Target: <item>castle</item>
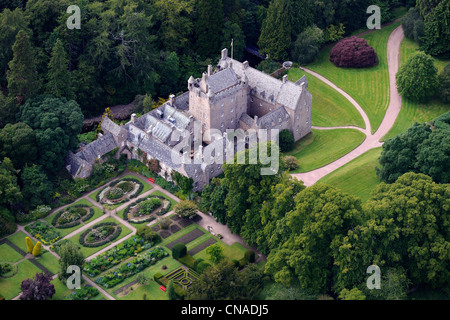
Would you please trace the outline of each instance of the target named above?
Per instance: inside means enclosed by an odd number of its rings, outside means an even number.
[[[130,159],[158,160],[161,168],[160,175],[169,180],[173,169],[187,177],[194,178],[194,191],[201,190],[214,177],[222,173],[222,165],[217,163],[207,164],[199,162],[188,163],[174,159],[185,157],[197,159],[202,157],[202,149],[210,147],[211,137],[203,136],[202,142],[193,140],[188,146],[188,151],[174,151],[182,139],[194,137],[194,130],[199,127],[204,132],[210,129],[219,130],[225,138],[227,129],[237,129],[248,130],[269,129],[289,130],[293,135],[296,142],[311,131],[312,95],[307,91],[308,83],[305,76],[295,83],[288,80],[287,75],[279,80],[249,66],[247,61],[242,63],[229,57],[227,49],[223,49],[218,63],[214,71],[212,66],[197,80],[191,76],[188,81],[188,91],[176,97],[172,95],[168,102],[138,118],[133,114],[130,121],[121,127],[106,117],[102,122],[102,132],[97,140],[81,148],[76,154],[69,152],[66,158],[66,168],[73,177],[85,178],[91,174],[94,162],[101,160],[102,156],[118,148],[118,155],[124,154]],[[200,148],[193,148],[196,143]],[[180,139],[174,140],[174,135]]]

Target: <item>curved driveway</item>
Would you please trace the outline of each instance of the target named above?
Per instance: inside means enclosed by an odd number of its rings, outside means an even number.
[[[317,77],[332,87],[346,97],[355,107],[359,111],[365,122],[366,129],[357,129],[366,134],[366,138],[363,143],[346,155],[327,165],[312,171],[304,173],[293,174],[291,175],[303,181],[306,186],[312,185],[325,176],[341,167],[359,156],[372,149],[382,145],[381,138],[388,133],[394,124],[397,117],[400,111],[402,102],[401,98],[397,90],[395,76],[398,70],[400,61],[400,46],[401,42],[404,37],[403,29],[400,25],[390,34],[387,45],[387,57],[389,74],[390,88],[390,98],[389,105],[383,120],[376,132],[371,135],[371,128],[369,119],[364,111],[354,99],[344,91],[322,76],[310,70],[304,68],[305,71]],[[330,128],[315,128],[320,129],[332,129]],[[344,127],[332,127],[335,128],[346,128]]]

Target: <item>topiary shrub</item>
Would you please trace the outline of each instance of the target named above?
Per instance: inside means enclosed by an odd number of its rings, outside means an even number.
[[[33,251],[34,245],[32,241],[29,237],[26,237],[25,240],[26,240],[26,244],[28,253],[32,253]]]
[[[289,130],[285,129],[279,133],[279,145],[280,149],[282,152],[286,152],[290,151],[294,148],[295,142],[294,136],[293,135]]]
[[[172,256],[174,259],[178,259],[184,257],[187,253],[187,249],[185,245],[181,243],[176,243],[172,249]]]
[[[249,262],[252,263],[255,261],[255,252],[249,249],[249,250],[246,251],[244,255],[245,259]]]
[[[204,261],[201,261],[197,266],[197,268],[195,269],[198,273],[202,273],[208,268],[211,266],[208,262]]]
[[[34,247],[32,251],[33,256],[36,257],[41,255],[42,251],[42,247],[41,242],[38,241]]]
[[[338,67],[347,67],[360,68],[373,66],[377,64],[378,60],[377,55],[372,47],[368,44],[366,40],[362,38],[358,38],[357,36],[353,36],[340,40],[331,50],[329,60],[333,63]]]

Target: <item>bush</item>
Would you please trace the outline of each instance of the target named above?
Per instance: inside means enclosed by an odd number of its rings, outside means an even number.
[[[424,33],[424,23],[423,19],[416,8],[410,8],[404,17],[402,21],[402,26],[404,33],[405,37],[413,40],[421,44],[421,38]]]
[[[14,218],[11,213],[7,209],[0,207],[0,237],[11,234],[16,231],[17,227]]]
[[[32,251],[32,255],[35,257],[40,256],[42,252],[42,247],[41,242],[38,241],[34,247]]]
[[[450,63],[445,66],[445,67],[439,75],[439,85],[440,83],[439,91],[439,95],[441,100],[445,103],[450,103]]]
[[[244,256],[247,261],[251,263],[255,262],[255,252],[249,249],[245,252]]]
[[[294,60],[301,64],[307,64],[313,61],[317,58],[319,51],[320,47],[323,43],[324,40],[323,35],[323,31],[319,28],[315,26],[310,26],[303,32],[298,36],[293,46],[292,55]]]
[[[286,167],[286,169],[292,170],[296,170],[298,168],[299,164],[298,160],[296,157],[292,156],[286,156],[282,158],[282,159]]]
[[[179,261],[183,264],[189,268],[194,269],[194,264],[196,260],[191,255],[187,254],[186,253],[183,257],[176,259]]]
[[[334,63],[338,67],[351,67],[358,68],[374,66],[378,63],[378,59],[376,54],[373,48],[369,45],[365,39],[352,36],[353,37],[346,38],[340,41],[331,49],[330,54],[330,61]]]
[[[137,235],[144,239],[146,241],[152,242],[156,244],[157,243],[161,242],[161,236],[157,233],[153,231],[150,227],[146,226],[143,226],[137,229]]]
[[[195,270],[199,273],[203,273],[205,270],[211,266],[208,262],[204,261],[202,261],[196,266],[198,267],[193,270]]]
[[[286,152],[290,151],[294,148],[295,140],[292,134],[289,130],[285,129],[279,133],[279,145],[281,152]]]
[[[183,257],[187,254],[187,249],[185,245],[181,243],[176,243],[172,249],[172,257],[175,259],[179,259]]]

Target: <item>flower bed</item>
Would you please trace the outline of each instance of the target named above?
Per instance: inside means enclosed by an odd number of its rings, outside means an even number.
[[[25,230],[30,233],[42,243],[45,245],[49,245],[54,243],[58,240],[60,239],[61,235],[52,225],[47,224],[47,222],[43,221],[38,221],[25,226]]]
[[[143,254],[138,255],[136,258],[127,263],[125,263],[113,271],[106,274],[105,276],[96,278],[94,282],[101,285],[106,288],[110,288],[115,286],[123,281],[127,278],[132,276],[142,271],[149,266],[156,264],[160,260],[169,255],[162,247],[159,246],[154,248]]]
[[[125,178],[118,181],[114,181],[109,184],[109,186],[104,188],[97,194],[96,199],[98,203],[105,204],[116,205],[125,202],[130,199],[134,198],[142,191],[144,187],[142,183],[138,179],[130,178]]]
[[[138,224],[148,222],[155,220],[157,216],[161,216],[170,211],[172,204],[169,200],[161,196],[150,196],[144,199],[140,199],[126,207],[123,213],[123,219],[130,222]]]
[[[138,236],[133,236],[133,237],[123,242],[117,246],[108,251],[101,254],[95,258],[85,263],[83,270],[91,277],[98,276],[100,273],[105,271],[127,259],[130,257],[137,255],[142,251],[151,248],[154,244],[154,242],[149,242]]]
[[[76,290],[69,295],[64,298],[64,300],[88,300],[95,297],[99,294],[99,290],[95,288],[88,285],[84,287]]]
[[[52,225],[60,229],[67,228],[71,228],[91,219],[94,214],[94,209],[85,205],[76,205],[69,207],[64,210],[62,210],[55,214],[52,221]]]
[[[114,240],[121,234],[122,228],[113,222],[107,222],[101,223],[96,225],[82,233],[79,238],[79,242],[82,246],[87,247],[98,247],[103,245]]]

